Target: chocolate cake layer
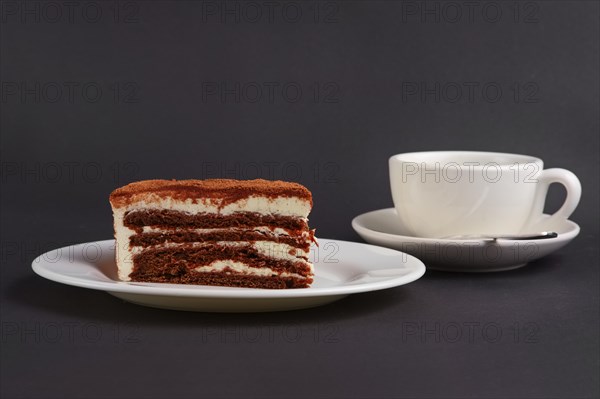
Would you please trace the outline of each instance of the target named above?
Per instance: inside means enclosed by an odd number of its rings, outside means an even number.
[[[174,243],[197,242],[226,241],[245,241],[249,242],[260,241],[269,241],[288,245],[292,247],[301,249],[309,252],[312,239],[312,233],[309,237],[309,242],[304,236],[279,236],[258,231],[246,230],[220,230],[212,232],[197,232],[186,230],[179,230],[173,229],[169,232],[149,233],[142,233],[134,235],[130,237],[130,245],[145,247],[157,245],[169,242]]]
[[[266,267],[276,272],[285,272],[303,275],[311,275],[311,267],[301,258],[297,261],[278,259],[266,256],[260,253],[254,248],[248,245],[242,246],[230,246],[208,245],[203,246],[181,245],[183,246],[151,248],[133,256],[133,270],[130,277],[135,280],[149,276],[166,276],[171,277],[188,273],[197,267],[210,265],[213,261],[224,260],[229,260],[243,263],[252,268],[262,268]]]
[[[145,282],[165,283],[178,284],[191,284],[221,286],[251,288],[277,289],[296,288],[307,288],[312,282],[313,278],[302,279],[294,277],[285,277],[277,276],[273,277],[267,276],[257,276],[233,274],[229,274],[222,272],[192,272],[175,275],[151,275],[137,276],[134,281]]]
[[[124,216],[124,225],[135,230],[140,234],[142,226],[160,227],[216,228],[228,228],[232,227],[241,228],[251,228],[265,226],[273,228],[279,227],[289,231],[304,230],[308,230],[308,226],[306,220],[288,216],[281,216],[265,215],[257,213],[246,212],[227,215],[210,214],[206,213],[194,214],[188,214],[184,212],[169,210],[163,210],[147,209],[145,210],[136,210],[127,212]]]

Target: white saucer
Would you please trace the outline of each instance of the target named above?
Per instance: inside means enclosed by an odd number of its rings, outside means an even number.
[[[409,255],[390,249],[359,243],[325,239],[319,239],[319,246],[311,249],[311,259],[315,267],[315,278],[311,288],[278,290],[147,283],[130,283],[117,281],[114,248],[114,240],[92,242],[57,249],[41,255],[32,262],[32,269],[40,276],[64,284],[103,291],[135,304],[168,309],[213,312],[260,312],[298,309],[319,306],[341,299],[350,294],[386,289],[410,283],[420,278],[425,273],[425,267],[421,261]]]
[[[482,240],[460,240],[425,238],[410,236],[398,218],[394,207],[370,212],[355,217],[352,222],[352,227],[364,240],[370,243],[399,250],[411,254],[424,261],[428,268],[447,271],[478,272],[500,271],[514,269],[547,255],[566,245],[579,234],[580,229],[577,224],[569,220],[565,220],[557,224],[551,225],[543,221],[527,231],[553,231],[558,233],[558,237],[549,239],[515,241],[509,240],[498,240],[494,242],[486,242]]]

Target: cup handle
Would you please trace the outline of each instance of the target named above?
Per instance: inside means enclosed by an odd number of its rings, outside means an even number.
[[[544,205],[550,184],[555,183],[561,183],[566,189],[567,194],[563,205],[544,222],[551,224],[560,221],[566,220],[575,210],[580,200],[582,191],[581,184],[576,175],[568,170],[560,168],[550,168],[542,171],[537,180],[539,185],[536,191],[536,202],[540,203],[542,211]]]

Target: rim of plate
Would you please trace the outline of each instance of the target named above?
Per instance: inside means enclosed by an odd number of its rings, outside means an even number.
[[[51,252],[68,248],[93,244],[106,245],[110,243],[114,243],[114,239],[86,242],[58,248],[40,255],[33,260],[32,265],[33,271],[40,276],[52,281],[72,286],[110,292],[116,292],[145,295],[178,296],[206,298],[210,297],[219,298],[246,298],[250,299],[265,298],[290,298],[343,295],[381,290],[403,285],[417,280],[424,275],[426,268],[422,261],[411,255],[400,251],[380,246],[356,242],[323,238],[319,238],[319,240],[375,249],[380,252],[385,251],[408,259],[404,264],[413,269],[406,274],[388,278],[383,280],[357,285],[350,285],[343,283],[339,286],[318,288],[284,289],[279,290],[248,288],[212,286],[163,284],[159,283],[142,283],[115,281],[97,281],[65,275],[46,266],[56,264],[44,260],[43,256]],[[91,261],[87,264],[94,265]]]

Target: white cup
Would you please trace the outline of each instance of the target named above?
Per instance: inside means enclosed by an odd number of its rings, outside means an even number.
[[[506,234],[528,232],[543,220],[545,227],[566,220],[577,207],[581,194],[581,185],[577,177],[568,170],[556,168],[543,170],[543,160],[531,156],[501,153],[461,151],[434,151],[399,154],[389,158],[390,181],[393,200],[400,222],[415,236],[437,238],[459,235],[480,234]],[[553,183],[561,183],[566,188],[567,194],[564,204],[549,218],[542,213],[549,185]]]

